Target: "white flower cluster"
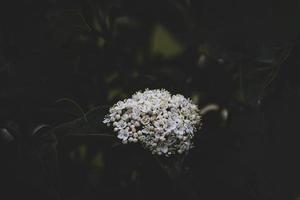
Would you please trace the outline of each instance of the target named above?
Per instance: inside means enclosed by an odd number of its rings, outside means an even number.
[[[118,102],[108,111],[111,113],[106,116],[103,122],[109,126],[112,125],[117,133],[117,137],[125,144],[129,142],[137,143],[138,142],[142,144],[145,148],[150,150],[154,154],[163,155],[167,156],[178,153],[180,154],[192,148],[192,139],[195,133],[201,124],[201,118],[198,107],[194,104],[192,104],[190,99],[186,99],[183,95],[172,95],[167,91],[163,89],[151,90],[146,89],[144,92],[137,92],[130,98]]]

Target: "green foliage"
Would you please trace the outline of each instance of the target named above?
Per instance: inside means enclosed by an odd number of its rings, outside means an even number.
[[[177,56],[183,52],[183,48],[182,46],[176,38],[167,30],[162,26],[158,24],[159,25],[154,26],[153,31],[152,42],[150,51],[155,55],[160,55],[164,57],[165,58],[169,58],[175,56]]]

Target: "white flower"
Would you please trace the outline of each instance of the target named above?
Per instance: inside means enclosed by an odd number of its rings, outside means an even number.
[[[161,146],[157,147],[157,150],[165,154],[168,152],[168,146],[166,145]]]
[[[121,120],[113,124],[114,126],[120,129],[124,129],[127,125],[125,121]]]
[[[147,89],[143,92],[136,92],[131,98],[117,102],[109,111],[109,113],[102,122],[108,125],[112,124],[114,131],[118,132],[117,137],[125,144],[132,142],[138,142],[154,154],[167,156],[178,153],[182,153],[192,148],[192,141],[194,134],[200,127],[201,117],[197,105],[192,104],[191,100],[185,98],[181,95],[172,95],[167,91],[163,89],[159,90],[149,90]]]
[[[168,121],[164,124],[166,125],[165,129],[167,132],[171,132],[172,131],[175,129],[176,129],[177,125],[176,122],[170,119],[171,120],[166,120]]]
[[[125,104],[123,101],[121,101],[117,102],[117,104],[115,105],[115,109],[120,110],[124,109],[126,105]]]
[[[148,115],[144,115],[141,119],[141,123],[144,125],[146,125],[150,123],[150,119]]]
[[[121,129],[118,133],[117,137],[122,140],[128,140],[126,139],[130,136],[129,135],[128,131],[124,130]]]
[[[107,124],[108,122],[109,124],[110,120],[109,118],[105,118],[103,121],[103,123]]]

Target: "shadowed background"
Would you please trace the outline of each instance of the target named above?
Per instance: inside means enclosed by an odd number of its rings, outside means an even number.
[[[251,1],[181,0],[139,0],[27,0],[1,0],[0,5],[0,169],[0,199],[64,199],[68,200],[119,199],[205,199],[282,200],[300,200],[299,145],[299,115],[300,85],[297,69],[300,63],[299,28],[299,1],[293,0],[284,1],[258,0]],[[219,109],[204,116],[202,129],[195,138],[195,146],[186,159],[178,188],[150,154],[137,145],[120,145],[111,137],[98,134],[113,134],[101,122],[109,107],[119,100],[129,97],[136,91],[145,88],[164,88],[173,93],[180,93],[190,98],[202,108],[210,104],[218,105]]]

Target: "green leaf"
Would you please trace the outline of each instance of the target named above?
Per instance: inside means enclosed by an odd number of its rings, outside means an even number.
[[[179,42],[166,28],[159,24],[154,27],[154,30],[151,43],[151,50],[152,54],[156,55],[160,55],[164,57],[164,58],[168,58],[176,56],[182,53],[183,51],[183,47]]]
[[[83,115],[82,117],[69,122],[66,122],[59,125],[50,130],[51,133],[55,134],[58,138],[60,140],[66,136],[71,135],[71,136],[86,137],[92,137],[111,138],[115,135],[111,134],[106,134],[110,129],[104,124],[102,122],[107,112],[108,107],[106,106],[100,106],[91,110],[85,114],[85,118]]]
[[[95,156],[91,161],[91,165],[94,169],[95,168],[99,170],[102,170],[104,167],[105,162],[104,161],[103,154],[102,152],[98,152]]]

